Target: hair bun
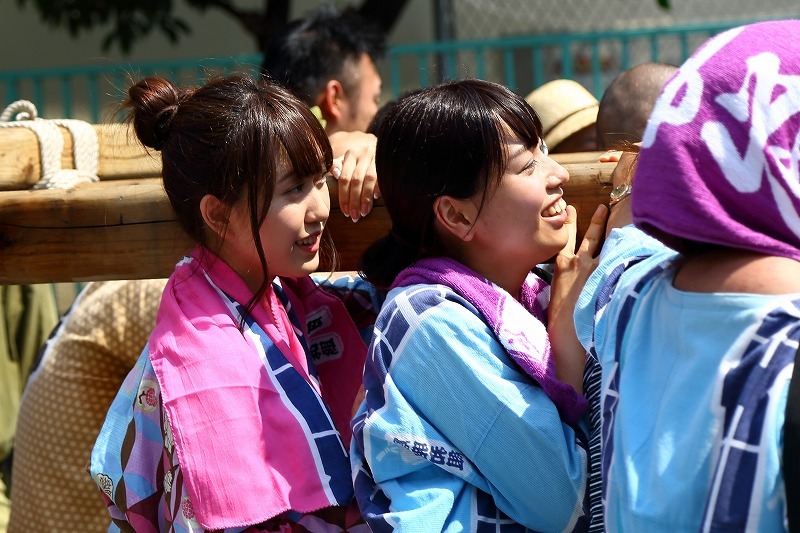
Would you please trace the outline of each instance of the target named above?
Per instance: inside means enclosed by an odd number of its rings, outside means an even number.
[[[153,148],[160,150],[163,146],[165,140],[169,132],[170,126],[174,117],[178,109],[178,103],[167,107],[157,114],[155,120],[155,127],[153,133],[154,144]]]
[[[150,77],[141,80],[129,89],[127,99],[124,106],[130,109],[129,117],[140,140],[145,146],[161,150],[168,136],[174,118],[180,104],[191,93],[180,89],[167,79],[154,77]]]

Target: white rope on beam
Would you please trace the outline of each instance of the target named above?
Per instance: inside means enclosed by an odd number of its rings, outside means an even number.
[[[18,100],[7,106],[0,116],[0,128],[23,127],[32,130],[36,135],[39,143],[42,172],[42,178],[33,185],[32,189],[68,189],[79,183],[99,181],[97,174],[99,163],[99,144],[95,130],[91,125],[83,121],[70,119],[47,120],[38,118],[36,108],[33,103],[26,100]],[[63,137],[59,129],[59,125],[67,128],[73,140],[74,169],[61,169],[61,157],[63,149]]]

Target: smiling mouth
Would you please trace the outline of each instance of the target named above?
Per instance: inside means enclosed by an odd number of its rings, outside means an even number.
[[[542,211],[541,215],[544,217],[553,217],[558,215],[562,213],[566,209],[567,205],[563,198],[558,198],[560,199],[547,208]]]
[[[309,236],[303,239],[296,241],[296,244],[300,246],[310,246],[316,243],[318,238],[319,238],[320,233],[316,233],[314,234]]]

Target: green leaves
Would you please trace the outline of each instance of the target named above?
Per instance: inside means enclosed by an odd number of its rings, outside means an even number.
[[[182,36],[192,33],[188,23],[174,14],[174,3],[181,1],[191,8],[201,12],[211,9],[219,10],[238,21],[244,30],[252,36],[257,46],[263,45],[269,35],[287,23],[292,0],[260,0],[261,6],[253,8],[238,6],[236,0],[16,0],[17,6],[33,5],[43,23],[53,28],[65,28],[73,38],[93,29],[107,30],[101,45],[105,51],[115,47],[127,54],[136,42],[153,33],[161,33],[172,43],[178,42]],[[364,15],[388,31],[392,26],[409,0],[362,0],[361,8],[365,9]],[[255,4],[243,0],[242,4]],[[357,0],[350,0],[351,5]]]
[[[99,27],[111,25],[102,42],[104,51],[117,46],[123,53],[129,53],[136,41],[154,32],[160,32],[173,43],[177,42],[181,36],[190,33],[190,29],[186,21],[173,15],[173,0],[17,0],[18,7],[31,3],[38,12],[42,21],[49,26],[55,28],[65,28],[71,36],[76,37],[87,31]]]

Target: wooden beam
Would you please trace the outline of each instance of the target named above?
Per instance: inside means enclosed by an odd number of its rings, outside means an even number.
[[[98,177],[102,180],[125,179],[134,179],[159,176],[161,169],[160,153],[148,151],[141,145],[127,125],[121,124],[93,125],[98,136],[99,156]],[[35,133],[31,130],[21,127],[0,128],[0,191],[28,189],[41,178],[42,173],[39,143]],[[60,166],[65,169],[74,168],[73,141],[66,128],[60,127],[64,142]]]
[[[0,193],[0,232],[0,284],[81,281],[96,279],[126,279],[162,277],[169,265],[173,265],[191,245],[187,238],[180,232],[160,181],[156,179],[83,184],[69,190],[14,191]]]
[[[105,124],[93,126],[98,136],[99,154],[99,162],[98,177],[102,180],[127,179],[137,179],[160,176],[161,166],[160,152],[145,150],[127,124]],[[0,128],[0,191],[28,189],[41,178],[42,171],[38,140],[34,132],[26,128]],[[562,164],[585,163],[596,162],[601,152],[586,152],[571,154],[554,154],[553,158]],[[61,160],[62,168],[74,168],[73,147],[72,139],[67,130],[61,127],[64,144]]]
[[[0,284],[44,283],[109,279],[135,279],[169,276],[177,260],[191,248],[191,243],[178,226],[159,178],[84,183],[70,190],[0,191]],[[361,253],[371,242],[387,233],[390,227],[388,212],[380,199],[370,215],[354,224],[339,211],[336,184],[331,179],[330,190],[332,207],[328,225],[341,259],[339,270],[358,270]],[[615,163],[572,164],[565,165],[572,176],[565,188],[565,198],[578,209],[580,235],[584,231],[597,204],[607,202],[609,181]]]

